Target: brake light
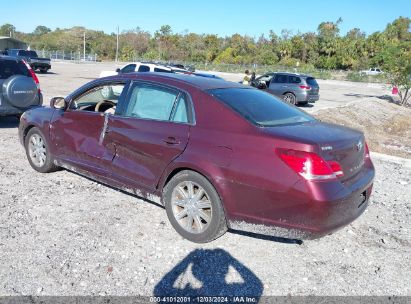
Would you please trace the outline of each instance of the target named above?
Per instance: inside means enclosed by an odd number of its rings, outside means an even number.
[[[31,76],[36,84],[38,89],[38,93],[41,93],[40,85],[39,80],[37,76],[31,67],[27,62],[23,60],[23,62],[26,66],[28,69]]]
[[[300,85],[299,87],[304,90],[311,90],[311,87],[309,86],[304,85]]]
[[[324,180],[335,179],[344,175],[340,164],[336,161],[325,161],[322,157],[315,153],[288,149],[277,149],[276,151],[278,156],[292,169],[307,180]]]
[[[366,159],[370,159],[370,153],[369,148],[366,142],[365,144],[365,157]]]

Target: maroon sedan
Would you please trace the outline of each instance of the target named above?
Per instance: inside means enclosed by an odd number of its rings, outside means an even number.
[[[103,78],[90,82],[65,98],[52,98],[50,108],[40,108],[26,112],[21,119],[19,133],[31,166],[39,172],[49,172],[62,167],[117,188],[130,191],[142,197],[160,196],[172,225],[183,237],[194,242],[209,242],[225,233],[228,228],[271,235],[301,239],[316,238],[330,233],[354,221],[366,209],[371,192],[374,175],[374,168],[362,133],[345,127],[321,122],[265,92],[238,84],[214,79],[181,75],[140,73]]]

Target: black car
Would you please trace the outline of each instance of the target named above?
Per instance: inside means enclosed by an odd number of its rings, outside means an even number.
[[[47,73],[47,71],[51,69],[51,60],[48,58],[40,58],[36,52],[32,50],[15,49],[12,49],[8,50],[8,55],[15,58],[23,60],[29,64],[34,71],[38,70],[42,73]]]
[[[21,60],[7,56],[0,56],[0,116],[11,116],[15,115],[18,116],[28,109],[42,105],[43,98],[40,88],[39,81],[36,75],[29,65],[22,60]]]

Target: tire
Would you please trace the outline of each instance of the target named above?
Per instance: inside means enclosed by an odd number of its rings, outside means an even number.
[[[46,68],[40,68],[40,70],[39,68],[40,72],[45,74],[46,72],[47,74],[48,69]]]
[[[35,170],[39,172],[44,173],[52,172],[58,170],[58,166],[54,165],[52,156],[50,153],[49,145],[48,144],[43,133],[37,128],[33,127],[28,133],[25,138],[25,145],[26,155],[31,166]]]
[[[296,100],[296,96],[292,93],[288,92],[283,95],[283,99],[284,101],[293,105],[296,105],[297,101]]]
[[[203,176],[194,171],[184,170],[175,175],[167,184],[163,190],[163,200],[169,221],[177,232],[186,239],[196,243],[207,243],[223,235],[227,230],[227,225],[224,211],[221,200],[217,192],[211,183]]]

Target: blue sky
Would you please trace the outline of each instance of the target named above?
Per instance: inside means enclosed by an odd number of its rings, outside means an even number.
[[[49,0],[37,1],[20,0],[3,2],[0,13],[0,24],[9,23],[13,24],[19,31],[32,32],[37,25],[44,25],[52,29],[57,27],[66,28],[77,25],[96,30],[102,30],[108,33],[115,32],[117,25],[123,30],[139,27],[152,33],[162,25],[169,24],[175,32],[181,33],[186,30],[197,33],[212,33],[224,36],[236,33],[257,37],[261,34],[267,34],[271,29],[279,35],[282,29],[289,29],[295,33],[299,32],[315,31],[319,23],[323,21],[335,21],[342,16],[341,33],[345,34],[351,28],[358,27],[368,34],[383,30],[387,24],[400,16],[410,17],[411,11],[411,0],[339,0],[309,0],[305,1],[295,0],[285,0],[281,1],[273,0],[206,0],[200,1],[190,0],[119,0],[115,1],[103,0],[71,0],[67,1]]]

